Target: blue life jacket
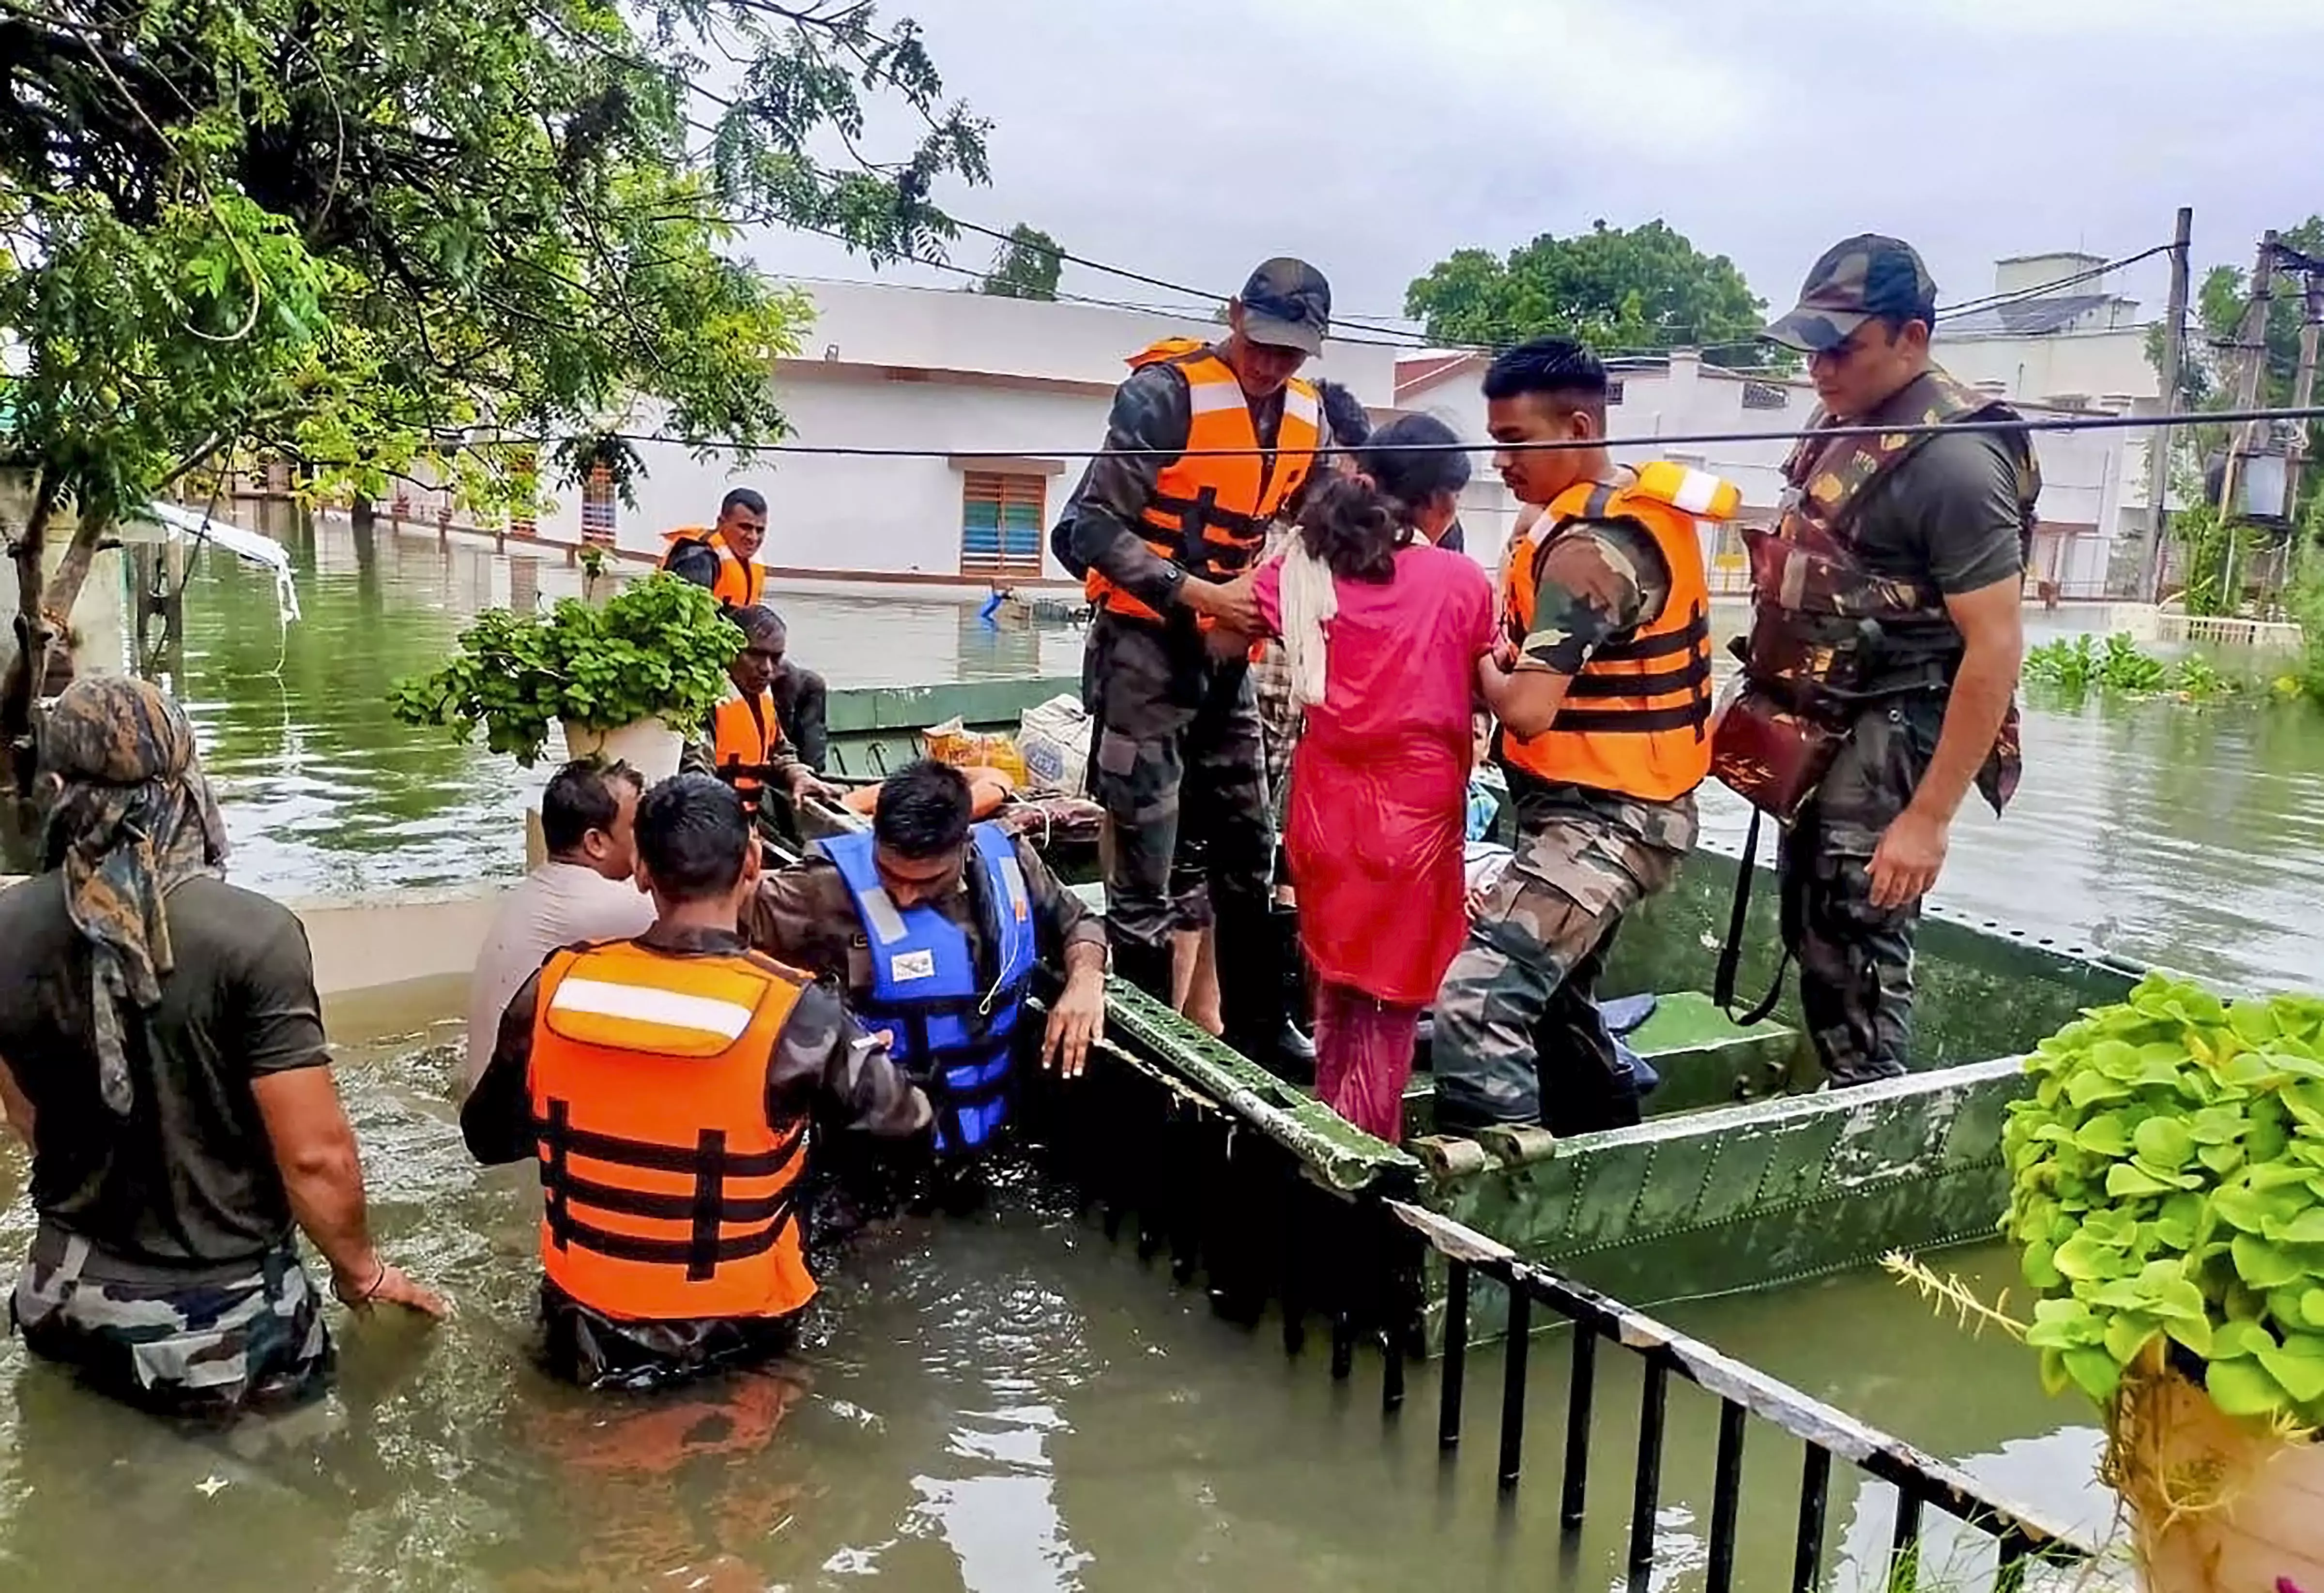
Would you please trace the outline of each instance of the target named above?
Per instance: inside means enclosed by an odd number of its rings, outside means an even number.
[[[869,996],[855,999],[856,1015],[866,1028],[891,1032],[890,1054],[927,1088],[937,1112],[936,1147],[939,1152],[975,1151],[990,1140],[1007,1118],[1010,1041],[1035,959],[1036,938],[1027,884],[1010,838],[987,821],[973,826],[969,866],[981,870],[986,935],[996,966],[989,982],[980,980],[966,933],[932,906],[899,909],[881,883],[873,860],[873,836],[867,831],[825,838],[816,845],[841,870],[869,944],[873,981]]]

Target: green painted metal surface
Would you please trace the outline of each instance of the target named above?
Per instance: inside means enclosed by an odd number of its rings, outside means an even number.
[[[879,779],[922,755],[920,731],[958,717],[970,730],[1014,732],[1023,710],[1061,695],[1079,696],[1080,682],[1068,677],[982,681],[905,687],[859,688],[834,691],[828,698],[826,722],[831,737],[826,773],[842,778]]]

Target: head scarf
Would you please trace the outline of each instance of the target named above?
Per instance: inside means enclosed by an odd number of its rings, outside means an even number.
[[[69,914],[93,949],[91,1004],[102,1097],[113,1111],[127,1116],[134,1096],[123,1039],[126,1004],[143,1013],[161,999],[160,978],[175,966],[163,903],[170,890],[190,876],[220,873],[227,850],[223,821],[197,760],[193,730],[180,708],[157,687],[140,679],[106,677],[78,679],[61,695],[41,726],[41,769],[60,780],[42,829],[45,866],[62,871]]]

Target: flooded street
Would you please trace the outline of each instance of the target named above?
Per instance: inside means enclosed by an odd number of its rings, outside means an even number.
[[[385,1250],[457,1296],[461,1315],[440,1332],[333,1314],[343,1353],[340,1393],[286,1430],[182,1435],[82,1396],[11,1342],[0,1347],[0,1586],[132,1593],[152,1583],[154,1544],[200,1593],[308,1588],[480,1589],[1139,1589],[1608,1588],[1620,1585],[1637,1382],[1629,1357],[1601,1357],[1591,1522],[1577,1546],[1556,1525],[1563,1341],[1538,1341],[1526,1485],[1505,1505],[1492,1481],[1498,1355],[1471,1361],[1467,1443],[1449,1464],[1436,1453],[1434,1368],[1418,1370],[1402,1418],[1382,1423],[1374,1358],[1335,1388],[1322,1342],[1287,1361],[1272,1326],[1245,1332],[1060,1201],[1034,1190],[967,1222],[902,1221],[874,1235],[831,1282],[798,1363],[672,1405],[588,1399],[549,1382],[529,1360],[536,1202],[527,1169],[479,1172],[464,1153],[449,1102],[451,989],[365,1032],[336,1032]],[[190,584],[177,686],[196,718],[245,884],[282,896],[462,884],[521,869],[521,804],[544,773],[392,722],[384,696],[392,679],[431,667],[476,609],[578,588],[563,559],[504,560],[483,542],[382,531],[364,548],[342,523],[300,539],[280,522],[299,562],[304,622],[278,630],[270,578],[205,556]],[[2239,985],[2324,987],[2324,719],[2300,710],[2093,702],[2031,711],[2025,786],[2006,823],[1965,815],[1940,898],[1954,909]],[[1975,1341],[1883,1277],[1858,1275],[1673,1311],[1677,1325],[2095,1533],[2109,1505],[2089,1479],[2098,1441],[2084,1404],[2043,1397],[2027,1351],[1992,1335]],[[1078,633],[984,625],[970,605],[778,594],[796,656],[842,686],[1077,672]],[[1660,1523],[1670,1562],[1655,1587],[1697,1586],[1709,1514],[1716,1404],[1674,1385]],[[1755,1424],[1747,1474],[1739,1587],[1777,1586],[1789,1569],[1799,1447]],[[1844,1471],[1836,1477],[1831,1548],[1851,1565],[1879,1561],[1892,1506]],[[1946,1257],[1989,1299],[2015,1280],[1998,1249]],[[0,1257],[22,1252],[31,1217],[17,1199],[0,1220]],[[0,1197],[17,1195],[23,1160],[0,1150]]]

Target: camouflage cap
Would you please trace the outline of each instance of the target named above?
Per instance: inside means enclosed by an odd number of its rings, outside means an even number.
[[[1933,324],[1936,288],[1917,252],[1899,239],[1867,233],[1842,241],[1827,251],[1809,272],[1797,306],[1763,334],[1769,339],[1808,354],[1837,347],[1867,321],[1878,317],[1897,316]]]
[[[1279,257],[1265,262],[1252,272],[1239,298],[1245,313],[1245,334],[1253,343],[1292,348],[1311,355],[1319,355],[1330,326],[1331,291],[1327,280],[1314,266],[1296,258]]]

